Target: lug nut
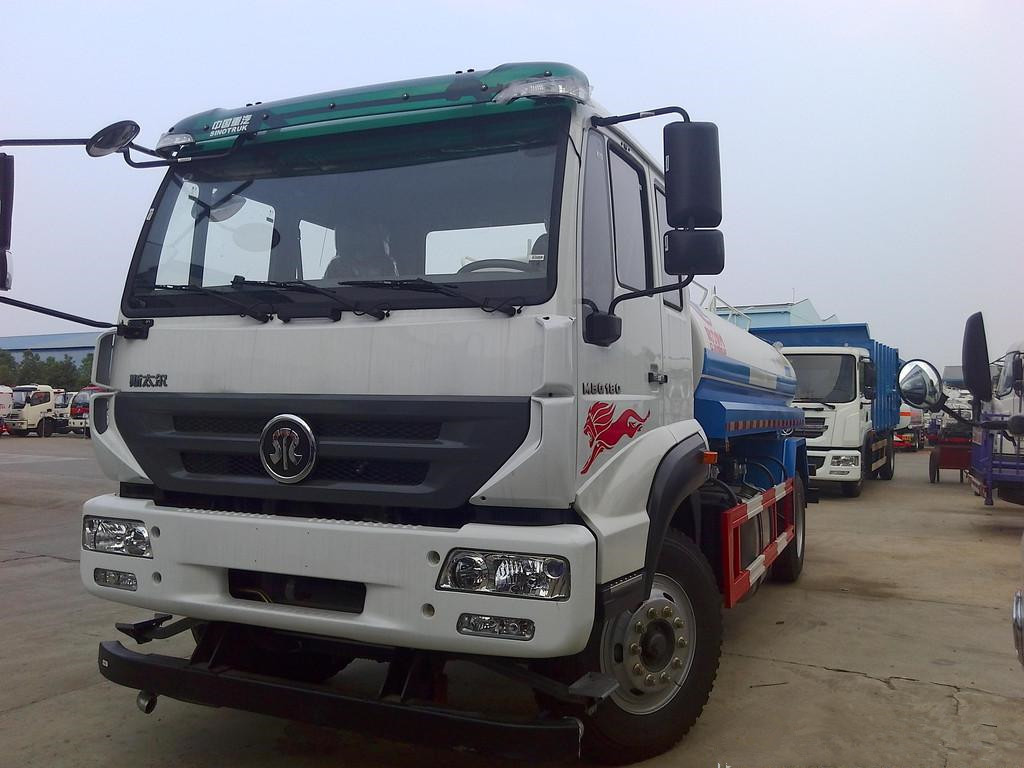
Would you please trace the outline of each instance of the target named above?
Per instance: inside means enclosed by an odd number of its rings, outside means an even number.
[[[630,646],[629,651],[631,655],[639,655],[641,650],[638,643],[632,643]]]
[[[672,667],[678,669],[682,667],[683,663],[681,659],[677,657],[674,657],[671,663]]]
[[[672,680],[671,679],[667,672],[662,672],[660,675],[660,681],[663,683],[668,683]]]
[[[643,673],[643,669],[642,665],[638,663],[633,666],[632,670],[633,674],[638,676]]]
[[[677,628],[681,628],[684,626],[684,622],[682,618],[681,617],[677,617],[674,621],[674,626]]]
[[[636,634],[642,634],[644,630],[644,625],[641,621],[637,621],[634,625],[634,630]]]
[[[656,619],[658,616],[658,611],[654,606],[648,609],[647,615],[649,619]]]
[[[665,618],[670,618],[673,614],[673,610],[671,606],[665,605],[662,610],[662,616]]]
[[[654,686],[656,682],[656,677],[652,674],[648,674],[645,678],[644,682],[646,686],[650,687]]]
[[[683,637],[679,637],[677,641],[677,646],[681,648],[683,648],[687,647],[688,643],[687,639]]]

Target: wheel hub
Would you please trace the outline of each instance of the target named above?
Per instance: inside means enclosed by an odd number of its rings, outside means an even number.
[[[631,614],[623,614],[605,637],[605,669],[614,673],[620,684],[620,689],[614,695],[627,709],[635,711],[653,711],[663,706],[675,695],[690,669],[693,649],[694,621],[688,598],[673,584],[678,595],[668,592],[663,584],[655,584],[650,597]]]

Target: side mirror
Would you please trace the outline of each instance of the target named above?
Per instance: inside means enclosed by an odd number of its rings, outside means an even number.
[[[1011,370],[1011,386],[1013,391],[1019,396],[1024,395],[1024,357],[1019,352],[1014,354],[1010,362]]]
[[[862,392],[863,396],[869,400],[874,400],[877,395],[875,383],[877,375],[875,363],[871,361],[864,362],[863,371]]]
[[[718,275],[724,270],[725,257],[724,250],[724,237],[719,230],[670,230],[665,234],[664,249],[665,271],[669,274],[678,276],[701,275]]]
[[[962,348],[962,367],[965,385],[972,395],[980,402],[991,400],[993,395],[987,343],[982,312],[973,313],[967,320],[964,332]]]
[[[14,183],[14,160],[13,156],[0,152],[0,290],[6,291],[11,289],[12,281],[12,267],[10,254],[12,223]]]
[[[127,120],[112,124],[102,129],[85,142],[86,153],[92,157],[102,157],[120,151],[129,145],[138,135],[141,129],[139,125],[133,121]]]
[[[599,346],[605,347],[609,346],[621,337],[622,329],[622,319],[616,315],[601,311],[593,311],[584,319],[584,339],[589,343]]]
[[[721,178],[718,131],[715,123],[701,122],[673,122],[666,125],[663,131],[667,221],[670,227],[675,229],[716,228],[721,224],[722,216]]]
[[[942,390],[942,379],[936,368],[929,362],[922,360],[911,360],[904,364],[898,374],[898,387],[900,395],[904,402],[914,407],[933,412],[939,410],[945,400],[945,396]]]

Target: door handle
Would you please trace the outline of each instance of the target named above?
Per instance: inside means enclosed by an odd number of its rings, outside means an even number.
[[[667,374],[654,371],[648,371],[648,383],[661,385],[667,383],[669,378]]]

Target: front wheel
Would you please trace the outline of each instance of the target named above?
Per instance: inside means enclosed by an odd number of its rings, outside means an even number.
[[[892,480],[894,476],[894,456],[895,452],[893,442],[889,438],[885,451],[886,463],[878,470],[878,478],[884,481]]]
[[[607,618],[596,625],[587,648],[576,656],[561,661],[559,674],[569,681],[595,670],[615,678],[620,686],[591,714],[573,712],[584,724],[582,748],[587,759],[606,764],[625,764],[647,759],[667,751],[688,732],[708,700],[718,669],[722,638],[721,597],[711,567],[694,541],[671,529],[663,544],[649,597],[632,611]]]
[[[53,423],[47,419],[40,422],[37,428],[37,435],[42,438],[50,437],[53,433]]]

